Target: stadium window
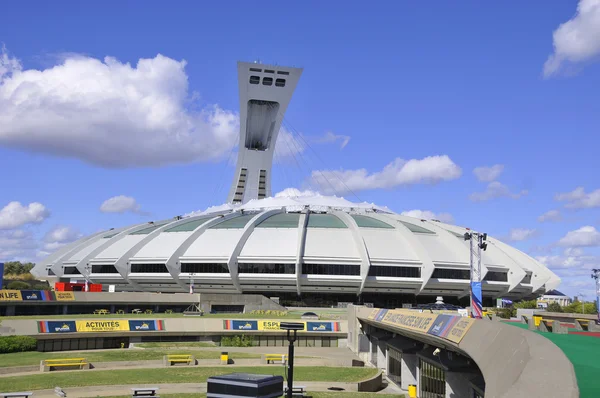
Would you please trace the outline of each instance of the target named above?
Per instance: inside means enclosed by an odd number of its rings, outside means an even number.
[[[295,274],[295,264],[286,264],[270,263],[266,264],[250,263],[242,263],[238,264],[239,274]]]
[[[249,77],[251,78],[249,80],[250,84],[259,84],[260,80],[260,77],[258,76],[253,76],[255,75]]]
[[[421,267],[412,267],[390,266],[371,266],[369,270],[368,276],[375,276],[412,278],[421,278]]]
[[[489,271],[488,272],[484,278],[485,281],[489,281],[506,282],[508,281],[508,277],[507,272]]]
[[[531,273],[527,273],[524,279],[523,279],[521,283],[526,284],[530,284],[531,282],[532,275]]]
[[[131,267],[131,273],[169,273],[169,272],[165,264],[162,264],[159,263],[155,264],[132,264]]]
[[[285,71],[277,71],[277,74],[284,75],[289,75],[289,72]]]
[[[227,264],[223,263],[182,263],[181,266],[181,272],[184,273],[229,273],[228,269]]]
[[[266,86],[271,86],[273,83],[273,78],[269,77],[264,77],[262,81],[262,84]]]
[[[470,270],[454,269],[440,268],[436,268],[432,274],[432,278],[444,279],[448,279],[469,280],[470,278]]]
[[[75,267],[64,267],[63,272],[64,275],[74,275],[81,274],[81,272]]]
[[[98,264],[96,265],[92,265],[92,273],[95,274],[117,274],[119,273],[113,264]]]
[[[250,71],[257,72],[262,72],[262,69],[258,68],[249,68]]]
[[[309,275],[341,275],[356,276],[360,275],[360,265],[348,264],[338,265],[340,264],[302,264],[302,273]]]
[[[284,79],[279,78],[277,79],[276,80],[275,85],[278,87],[285,87],[286,80]]]

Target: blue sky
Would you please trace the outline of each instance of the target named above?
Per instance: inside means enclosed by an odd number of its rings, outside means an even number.
[[[234,167],[226,161],[235,144],[238,103],[236,61],[243,60],[304,67],[303,75],[286,114],[287,135],[300,144],[309,142],[301,153],[288,154],[290,147],[281,144],[273,178],[273,193],[289,187],[324,191],[310,176],[314,170],[330,170],[353,179],[353,193],[335,192],[349,199],[373,202],[398,211],[425,210],[506,240],[548,264],[564,279],[560,289],[572,295],[583,292],[591,299],[594,291],[589,269],[600,266],[600,190],[598,150],[600,113],[597,97],[600,73],[600,1],[596,0],[552,2],[439,2],[433,6],[412,2],[304,2],[298,5],[279,2],[181,2],[175,6],[162,2],[14,2],[4,5],[0,26],[0,166],[0,259],[34,259],[82,234],[141,221],[175,216],[225,202]],[[451,174],[438,163],[418,163],[440,177],[404,180],[379,174],[377,187],[359,178],[361,168],[370,176],[398,159],[421,161],[433,156],[441,156],[454,167]],[[480,182],[473,169],[502,165],[487,171]],[[538,216],[555,209],[553,221],[539,222]],[[126,195],[102,207],[106,199]],[[474,192],[489,192],[475,201]]]

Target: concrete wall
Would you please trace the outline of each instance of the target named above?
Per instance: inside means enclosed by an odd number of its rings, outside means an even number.
[[[352,316],[359,317],[363,324],[369,324],[431,345],[456,351],[473,359],[483,374],[486,384],[485,396],[489,398],[494,397],[529,398],[543,395],[561,397],[579,397],[579,391],[573,366],[563,352],[549,340],[538,334],[499,322],[476,321],[458,345],[446,340],[432,335],[415,333],[399,327],[368,320],[371,309],[360,307],[349,308],[349,335],[361,332],[361,326],[351,320]],[[358,347],[352,344],[352,350]]]

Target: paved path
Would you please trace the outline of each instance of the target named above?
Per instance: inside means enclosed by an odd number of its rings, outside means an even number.
[[[68,397],[88,398],[101,396],[106,397],[131,394],[131,387],[159,387],[159,393],[165,394],[188,393],[206,393],[206,383],[179,383],[177,384],[146,384],[124,385],[97,386],[65,388]],[[330,387],[341,388],[345,391],[357,392],[357,383],[317,382],[298,382],[297,385],[305,386],[308,391],[328,391]],[[55,398],[54,390],[39,390],[35,392],[35,398]],[[403,393],[396,387],[391,385],[378,393],[395,394]],[[365,397],[369,395],[365,392]]]

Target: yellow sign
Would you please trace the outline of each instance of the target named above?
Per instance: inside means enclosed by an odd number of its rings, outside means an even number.
[[[74,294],[73,292],[57,291],[55,293],[55,297],[57,301],[74,301],[75,299]]]
[[[280,331],[280,321],[267,320],[263,321],[262,320],[258,321],[258,330],[273,331]],[[303,330],[306,330],[306,322],[298,322],[304,324],[304,326]]]
[[[0,301],[22,301],[21,291],[17,290],[0,290]]]
[[[474,322],[474,319],[465,317],[461,317],[458,321],[450,330],[445,338],[455,343],[459,343],[466,334]]]
[[[410,330],[423,333],[427,333],[438,315],[429,313],[430,314],[393,310],[389,310],[381,321],[383,323],[401,327]]]
[[[76,321],[76,330],[79,332],[100,332],[123,331],[130,331],[128,320],[100,320],[96,321],[92,320],[87,321]]]
[[[368,317],[369,320],[374,320],[379,312],[381,310],[379,309],[373,309]]]

